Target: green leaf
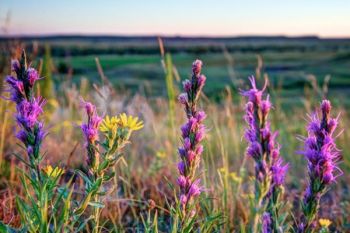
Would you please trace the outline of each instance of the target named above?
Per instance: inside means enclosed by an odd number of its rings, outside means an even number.
[[[99,202],[91,201],[93,202],[90,202],[87,204],[93,207],[100,208],[104,208],[105,206],[103,203]]]
[[[85,176],[87,175],[80,170],[78,169],[74,170],[79,174],[80,177],[82,177],[86,184],[89,186],[91,185],[91,181],[88,176]]]

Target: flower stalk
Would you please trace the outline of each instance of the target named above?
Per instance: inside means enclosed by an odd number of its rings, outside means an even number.
[[[250,77],[252,88],[246,91],[240,93],[248,98],[248,102],[245,108],[246,112],[244,118],[248,125],[245,131],[245,138],[248,143],[246,154],[254,160],[255,164],[255,193],[254,202],[252,208],[252,232],[256,232],[260,231],[267,232],[283,232],[282,222],[279,220],[280,198],[283,193],[283,185],[285,176],[288,166],[283,164],[283,160],[280,156],[280,147],[276,140],[278,133],[271,131],[270,122],[268,118],[272,105],[268,96],[263,100],[263,95],[267,85],[267,79],[262,90],[257,89],[254,77]]]
[[[317,224],[316,220],[321,198],[322,196],[327,190],[331,183],[335,182],[336,178],[342,174],[342,171],[338,168],[337,164],[341,157],[336,145],[334,133],[338,125],[339,115],[335,118],[331,118],[331,104],[329,100],[323,100],[321,104],[321,117],[319,117],[317,113],[315,113],[309,117],[309,122],[307,127],[308,135],[304,140],[304,149],[301,153],[306,157],[308,168],[309,184],[305,191],[303,200],[301,204],[303,213],[301,217],[299,226],[298,227],[298,232],[303,233],[309,233],[314,232]]]
[[[26,158],[20,155],[15,154],[17,158],[25,164],[29,169],[29,175],[25,174],[27,170],[22,170],[23,176],[21,179],[28,201],[18,198],[16,200],[17,208],[21,216],[23,222],[21,232],[50,232],[53,222],[55,222],[55,230],[61,231],[65,222],[68,221],[68,215],[64,214],[68,210],[64,208],[58,208],[59,203],[66,202],[66,198],[60,194],[57,188],[60,177],[64,173],[63,169],[57,167],[53,168],[49,165],[45,167],[42,166],[43,156],[40,151],[43,140],[46,134],[43,121],[40,120],[43,114],[43,107],[46,102],[41,96],[35,96],[34,89],[36,81],[40,79],[37,71],[33,68],[27,66],[26,55],[23,50],[20,61],[12,59],[12,75],[7,76],[6,81],[8,85],[8,91],[10,94],[9,100],[15,103],[16,107],[15,119],[19,129],[16,136],[21,142],[26,152]]]
[[[183,85],[184,93],[180,94],[178,98],[180,103],[184,106],[187,117],[187,122],[181,127],[182,145],[178,150],[179,155],[181,160],[178,165],[179,176],[177,182],[180,188],[179,203],[181,211],[180,217],[181,223],[181,227],[183,228],[187,225],[189,220],[192,220],[197,213],[194,207],[196,198],[200,195],[203,190],[200,181],[196,172],[199,166],[201,159],[201,155],[203,152],[203,146],[201,143],[205,136],[205,127],[203,122],[206,117],[205,112],[197,109],[199,97],[206,80],[205,76],[201,74],[202,62],[199,60],[195,60],[192,66],[192,76],[191,80],[184,80]]]

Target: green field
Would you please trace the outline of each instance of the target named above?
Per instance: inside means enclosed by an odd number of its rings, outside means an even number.
[[[330,77],[329,86],[329,94],[334,98],[338,98],[341,103],[348,104],[346,100],[350,93],[350,40],[294,39],[256,39],[242,40],[196,39],[164,39],[165,52],[169,52],[172,56],[173,62],[181,79],[188,78],[190,71],[187,64],[197,58],[204,60],[204,69],[208,79],[208,84],[206,88],[206,93],[209,97],[218,98],[226,86],[233,88],[234,92],[243,87],[242,83],[251,75],[258,75],[256,71],[258,67],[260,76],[268,75],[272,87],[284,90],[281,97],[286,99],[297,96],[303,93],[305,87],[310,87],[313,76],[321,87],[326,77]],[[55,80],[58,84],[66,75],[68,69],[72,70],[72,77],[77,83],[82,76],[93,82],[98,82],[100,78],[96,66],[95,57],[99,59],[105,74],[116,88],[129,91],[133,93],[141,90],[149,97],[162,96],[166,95],[164,76],[157,39],[153,38],[128,40],[98,40],[94,43],[89,38],[69,39],[42,40],[41,43],[47,43],[51,46],[53,59],[56,69]]]

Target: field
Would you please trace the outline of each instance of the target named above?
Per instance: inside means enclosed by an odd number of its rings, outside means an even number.
[[[265,78],[270,80],[265,95],[269,94],[273,107],[269,116],[272,130],[280,132],[277,140],[281,147],[280,155],[289,166],[282,198],[281,216],[287,214],[281,232],[293,232],[303,212],[299,203],[308,184],[306,159],[300,152],[303,148],[303,141],[299,140],[300,135],[307,136],[307,115],[317,110],[325,97],[333,103],[332,118],[340,112],[338,132],[343,132],[335,139],[342,156],[339,166],[344,174],[336,179],[322,197],[317,219],[316,232],[350,232],[350,196],[349,189],[350,153],[348,124],[350,120],[350,39],[321,39],[314,37],[293,38],[281,37],[199,38],[164,37],[161,41],[156,37],[131,37],[59,36],[32,38],[1,38],[1,79],[10,73],[10,58],[20,58],[21,49],[25,48],[29,60],[40,72],[44,79],[38,81],[35,93],[44,96],[47,100],[42,118],[49,133],[44,139],[41,151],[47,153],[41,164],[63,167],[65,171],[60,180],[60,185],[66,184],[73,177],[75,200],[83,200],[85,180],[75,171],[87,167],[84,139],[79,126],[87,119],[81,107],[81,97],[97,106],[97,112],[102,116],[113,116],[124,112],[140,118],[144,124],[143,128],[133,133],[120,158],[112,168],[117,174],[102,187],[108,191],[101,201],[105,207],[101,209],[100,232],[198,232],[201,221],[213,221],[213,227],[203,228],[201,232],[252,232],[251,216],[260,214],[248,204],[254,192],[254,160],[246,154],[247,143],[243,136],[247,125],[243,118],[247,99],[239,93],[250,88],[248,76],[255,75],[259,90],[263,87]],[[196,58],[203,61],[202,73],[207,77],[198,106],[206,112],[206,136],[203,142],[204,148],[198,173],[205,190],[196,204],[197,214],[191,230],[180,229],[183,225],[176,222],[174,206],[179,197],[177,164],[180,159],[177,148],[182,145],[180,128],[186,121],[186,114],[176,98],[182,91],[182,81],[191,77],[191,65]],[[0,219],[13,227],[24,226],[14,197],[19,196],[26,200],[26,194],[20,179],[20,169],[27,170],[15,154],[25,157],[15,136],[14,104],[1,98],[0,125],[1,202]],[[332,222],[327,231],[318,225],[319,218],[328,219]],[[95,232],[93,221],[86,223],[80,231]],[[81,216],[87,220],[93,213],[94,203]],[[61,232],[72,232],[73,226],[66,226],[68,230]],[[8,95],[2,88],[2,95]],[[174,225],[181,227],[174,231]]]

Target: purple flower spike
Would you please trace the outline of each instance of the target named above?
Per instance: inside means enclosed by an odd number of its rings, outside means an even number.
[[[244,136],[248,144],[246,155],[254,159],[255,165],[255,173],[256,191],[255,189],[256,200],[263,200],[259,203],[257,203],[258,208],[262,208],[261,211],[266,213],[260,219],[262,224],[263,232],[274,232],[272,226],[276,226],[278,222],[278,213],[279,209],[278,196],[282,195],[283,189],[282,187],[284,183],[288,165],[284,165],[279,151],[280,147],[276,140],[278,133],[272,131],[268,117],[268,115],[272,107],[269,96],[264,99],[264,92],[267,86],[267,80],[265,80],[264,86],[260,91],[257,87],[254,77],[250,77],[251,89],[245,91],[241,91],[242,95],[248,98],[248,102],[245,107],[245,113],[244,120],[246,121],[247,125]]]
[[[87,155],[87,162],[90,168],[93,169],[97,169],[99,161],[98,154],[96,150],[97,144],[99,137],[98,133],[99,131],[98,129],[102,119],[96,112],[96,108],[92,103],[84,101],[85,100],[81,99],[81,105],[85,110],[88,117],[88,119],[87,123],[83,123],[81,126],[82,131],[85,138],[85,145],[87,149],[88,154]]]
[[[314,229],[315,225],[315,221],[319,204],[321,197],[326,191],[331,183],[335,181],[338,176],[342,174],[342,173],[337,164],[340,158],[339,151],[336,146],[333,134],[338,124],[338,118],[332,118],[330,114],[332,107],[329,100],[323,100],[321,104],[321,118],[315,113],[309,117],[309,122],[307,126],[308,136],[304,141],[304,149],[301,153],[306,157],[308,168],[309,184],[304,193],[303,204],[303,216],[301,217],[298,229],[299,232],[308,232]]]
[[[187,121],[181,128],[181,133],[183,144],[178,150],[181,160],[178,164],[178,168],[180,175],[178,179],[178,184],[180,188],[180,192],[179,199],[184,218],[189,219],[196,215],[191,213],[191,211],[188,211],[188,206],[193,203],[195,199],[199,196],[203,189],[200,185],[200,180],[194,178],[196,175],[196,171],[199,165],[201,155],[203,152],[203,147],[200,143],[205,137],[205,127],[203,122],[206,117],[205,111],[197,111],[197,104],[198,98],[206,80],[205,76],[200,74],[202,66],[202,62],[200,60],[196,60],[192,66],[192,79],[183,81],[183,85],[184,93],[180,94],[178,98],[180,103],[184,105],[185,110],[187,117]]]
[[[25,52],[23,50],[21,62],[14,60],[11,61],[11,71],[13,71],[13,76],[7,76],[6,81],[8,89],[7,90],[10,94],[9,100],[14,102],[16,105],[15,119],[20,129],[17,133],[16,136],[23,144],[26,148],[27,155],[30,162],[31,173],[34,179],[41,181],[40,170],[40,163],[42,159],[40,155],[40,149],[43,139],[46,134],[43,128],[43,124],[40,120],[40,118],[43,113],[43,107],[46,101],[40,96],[35,97],[33,89],[35,80],[38,80],[38,72],[33,68],[27,68]]]

